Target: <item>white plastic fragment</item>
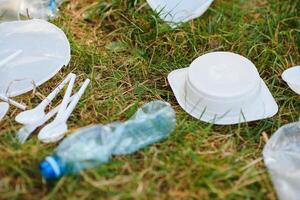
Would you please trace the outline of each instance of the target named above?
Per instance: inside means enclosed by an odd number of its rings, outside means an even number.
[[[300,200],[300,123],[298,122],[286,125],[277,130],[265,146],[263,152],[264,162],[267,167],[270,174],[278,196],[280,200]]]
[[[284,73],[282,75],[283,80],[286,82],[293,91],[300,95],[300,66],[297,66],[290,68],[284,71]]]
[[[0,102],[0,121],[4,118],[7,113],[9,109],[9,104],[5,102]]]
[[[10,104],[22,110],[24,110],[28,107],[27,106],[17,102],[1,94],[0,95],[0,100],[5,101],[5,102]]]
[[[184,22],[200,17],[209,7],[212,4],[213,0],[147,0],[148,3],[152,9],[159,13],[160,17],[165,21],[169,23],[171,26],[175,26],[179,23]]]

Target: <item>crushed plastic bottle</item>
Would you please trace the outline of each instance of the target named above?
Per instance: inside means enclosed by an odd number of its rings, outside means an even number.
[[[26,18],[39,19],[47,20],[56,16],[58,12],[58,6],[64,1],[62,0],[0,0],[0,21],[9,21],[18,20],[22,18]]]
[[[47,19],[55,17],[58,11],[58,5],[63,1],[59,0],[22,0],[23,2],[21,3],[20,10],[20,14],[24,16],[28,16],[31,18],[38,19],[42,19],[47,20]]]
[[[263,152],[264,162],[267,167],[270,174],[277,193],[279,199],[284,200],[288,199],[295,200],[300,199],[300,135],[300,122],[299,122],[286,125],[277,130],[265,146]]]
[[[45,160],[40,163],[40,170],[43,176],[47,180],[52,180],[60,178],[64,175],[77,173],[82,170],[100,165],[108,162],[113,155],[125,155],[133,153],[140,149],[149,145],[167,138],[176,126],[176,118],[175,113],[171,106],[168,103],[160,101],[154,101],[144,105],[135,114],[135,115],[125,122],[116,122],[106,125],[97,125],[90,127],[81,129],[64,140],[55,151],[53,155],[45,158]]]

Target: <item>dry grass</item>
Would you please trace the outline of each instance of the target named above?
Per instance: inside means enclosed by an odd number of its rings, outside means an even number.
[[[35,135],[24,145],[19,145],[15,138],[15,133],[20,126],[13,120],[18,110],[12,110],[5,120],[0,122],[0,199],[7,199],[277,199],[261,157],[261,153],[266,136],[270,136],[281,125],[298,120],[300,104],[299,97],[289,90],[286,84],[281,80],[280,75],[285,69],[300,62],[299,54],[300,34],[300,4],[293,0],[216,0],[207,13],[202,17],[173,30],[160,20],[150,9],[144,0],[117,0],[107,1],[85,0],[74,0],[65,2],[62,8],[60,17],[53,22],[66,31],[72,46],[72,60],[69,66],[65,67],[56,77],[41,87],[33,94],[29,94],[16,98],[32,107],[37,105],[42,95],[46,95],[69,71],[78,74],[81,80],[90,77],[92,84],[69,121],[72,130],[86,125],[97,123],[108,123],[114,120],[126,120],[136,109],[139,105],[154,99],[162,99],[171,103],[177,113],[178,123],[177,129],[167,141],[157,144],[130,156],[114,158],[109,164],[85,171],[78,175],[65,177],[54,183],[44,183],[38,171],[38,163],[45,156],[51,153],[56,145],[45,145],[40,143]],[[166,79],[168,73],[172,70],[186,66],[199,55],[216,50],[232,51],[246,56],[254,62],[280,106],[280,111],[275,117],[257,122],[235,126],[214,126],[197,121],[187,115],[177,104]]]

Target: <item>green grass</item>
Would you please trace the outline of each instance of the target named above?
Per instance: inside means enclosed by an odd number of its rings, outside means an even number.
[[[53,22],[66,32],[72,46],[72,62],[54,78],[35,92],[16,98],[32,107],[71,71],[78,74],[81,80],[89,78],[93,81],[69,122],[72,130],[88,125],[128,119],[138,106],[155,99],[161,99],[171,103],[177,114],[178,123],[176,131],[165,141],[140,151],[133,155],[116,157],[108,164],[67,177],[53,183],[46,183],[38,172],[38,163],[55,148],[57,144],[47,145],[40,143],[35,133],[25,145],[20,145],[15,138],[15,133],[21,126],[13,120],[19,110],[13,109],[0,125],[0,199],[276,199],[275,192],[262,160],[262,150],[265,143],[263,133],[269,137],[282,125],[299,119],[300,98],[289,89],[280,76],[285,69],[300,63],[300,2],[292,0],[216,0],[204,16],[172,30],[154,14],[144,0],[112,0],[108,1],[84,0],[73,0],[65,2],[61,10],[61,16]],[[251,123],[232,126],[216,126],[200,122],[187,115],[178,105],[166,79],[170,71],[187,66],[196,58],[202,54],[217,50],[230,51],[244,55],[254,62],[280,107],[278,114],[272,118]]]

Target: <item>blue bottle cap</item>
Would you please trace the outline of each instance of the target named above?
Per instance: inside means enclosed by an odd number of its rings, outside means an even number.
[[[51,156],[50,156],[48,157],[47,157],[40,163],[39,168],[43,177],[47,180],[53,180],[57,179],[62,175],[60,167],[57,161],[58,160]]]
[[[57,8],[56,1],[54,0],[50,0],[49,3],[49,8],[53,15],[53,12],[54,14]]]

